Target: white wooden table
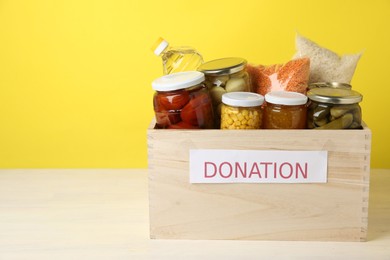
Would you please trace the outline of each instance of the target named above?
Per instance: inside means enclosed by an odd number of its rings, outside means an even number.
[[[182,259],[369,259],[390,259],[390,170],[372,169],[371,174],[368,242],[291,242],[267,241],[153,240],[149,240],[148,210],[147,169],[130,169],[128,170],[0,170],[0,260],[17,259]]]

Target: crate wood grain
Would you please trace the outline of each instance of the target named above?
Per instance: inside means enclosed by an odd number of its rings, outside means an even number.
[[[150,215],[150,237],[157,239],[217,239],[250,240],[365,241],[367,233],[371,138],[371,130],[366,126],[361,130],[186,130],[163,130],[153,129],[154,122],[152,122],[147,132]],[[328,182],[319,184],[189,184],[189,149],[231,149],[254,150],[328,150]]]

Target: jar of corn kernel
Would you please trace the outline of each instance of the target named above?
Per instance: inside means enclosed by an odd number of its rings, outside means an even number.
[[[247,92],[232,92],[223,94],[222,98],[221,115],[221,122],[220,129],[260,129],[262,121],[262,115],[261,106],[264,101],[264,97],[259,94]]]
[[[302,129],[306,128],[307,107],[307,103],[308,97],[300,93],[295,92],[281,91],[273,91],[266,94],[265,97],[266,105],[265,103],[263,122],[263,128],[268,129]]]

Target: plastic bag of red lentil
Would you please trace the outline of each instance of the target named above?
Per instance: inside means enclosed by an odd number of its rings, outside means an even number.
[[[307,87],[309,79],[310,71],[310,58],[301,58],[292,60],[284,64],[276,64],[268,66],[258,65],[252,65],[248,64],[247,67],[248,74],[250,75],[252,86],[253,91],[258,93],[264,96],[266,94],[271,91],[276,91],[280,90],[297,92],[304,94],[306,94]]]

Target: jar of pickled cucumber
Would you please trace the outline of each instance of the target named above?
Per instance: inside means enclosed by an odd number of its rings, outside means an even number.
[[[206,85],[208,86],[212,100],[217,121],[219,120],[220,116],[222,100],[222,95],[229,92],[247,92],[251,91],[251,87],[249,75],[245,69],[247,62],[245,59],[241,58],[233,57],[218,59],[206,62],[199,66],[198,70],[204,73],[206,78]]]
[[[231,93],[226,93],[222,96],[221,115],[221,122],[220,129],[260,129],[262,122],[262,112],[261,107],[264,101],[264,97],[259,94],[247,92],[229,92]]]
[[[265,97],[266,104],[265,104],[263,116],[263,128],[268,129],[302,129],[306,128],[307,108],[307,96],[300,93],[295,92],[281,91],[273,91],[266,94]]]
[[[348,89],[322,88],[316,88],[308,91],[307,95],[310,101],[308,112],[308,128],[323,129],[357,129],[361,128],[361,121],[362,119],[361,108],[359,104],[362,100],[362,95],[356,91]]]
[[[215,128],[214,125],[214,117],[211,99],[207,88],[204,82],[205,78],[204,74],[198,71],[189,71],[187,72],[178,72],[163,76],[153,81],[152,86],[155,91],[153,102],[156,121],[156,128],[181,129]]]

